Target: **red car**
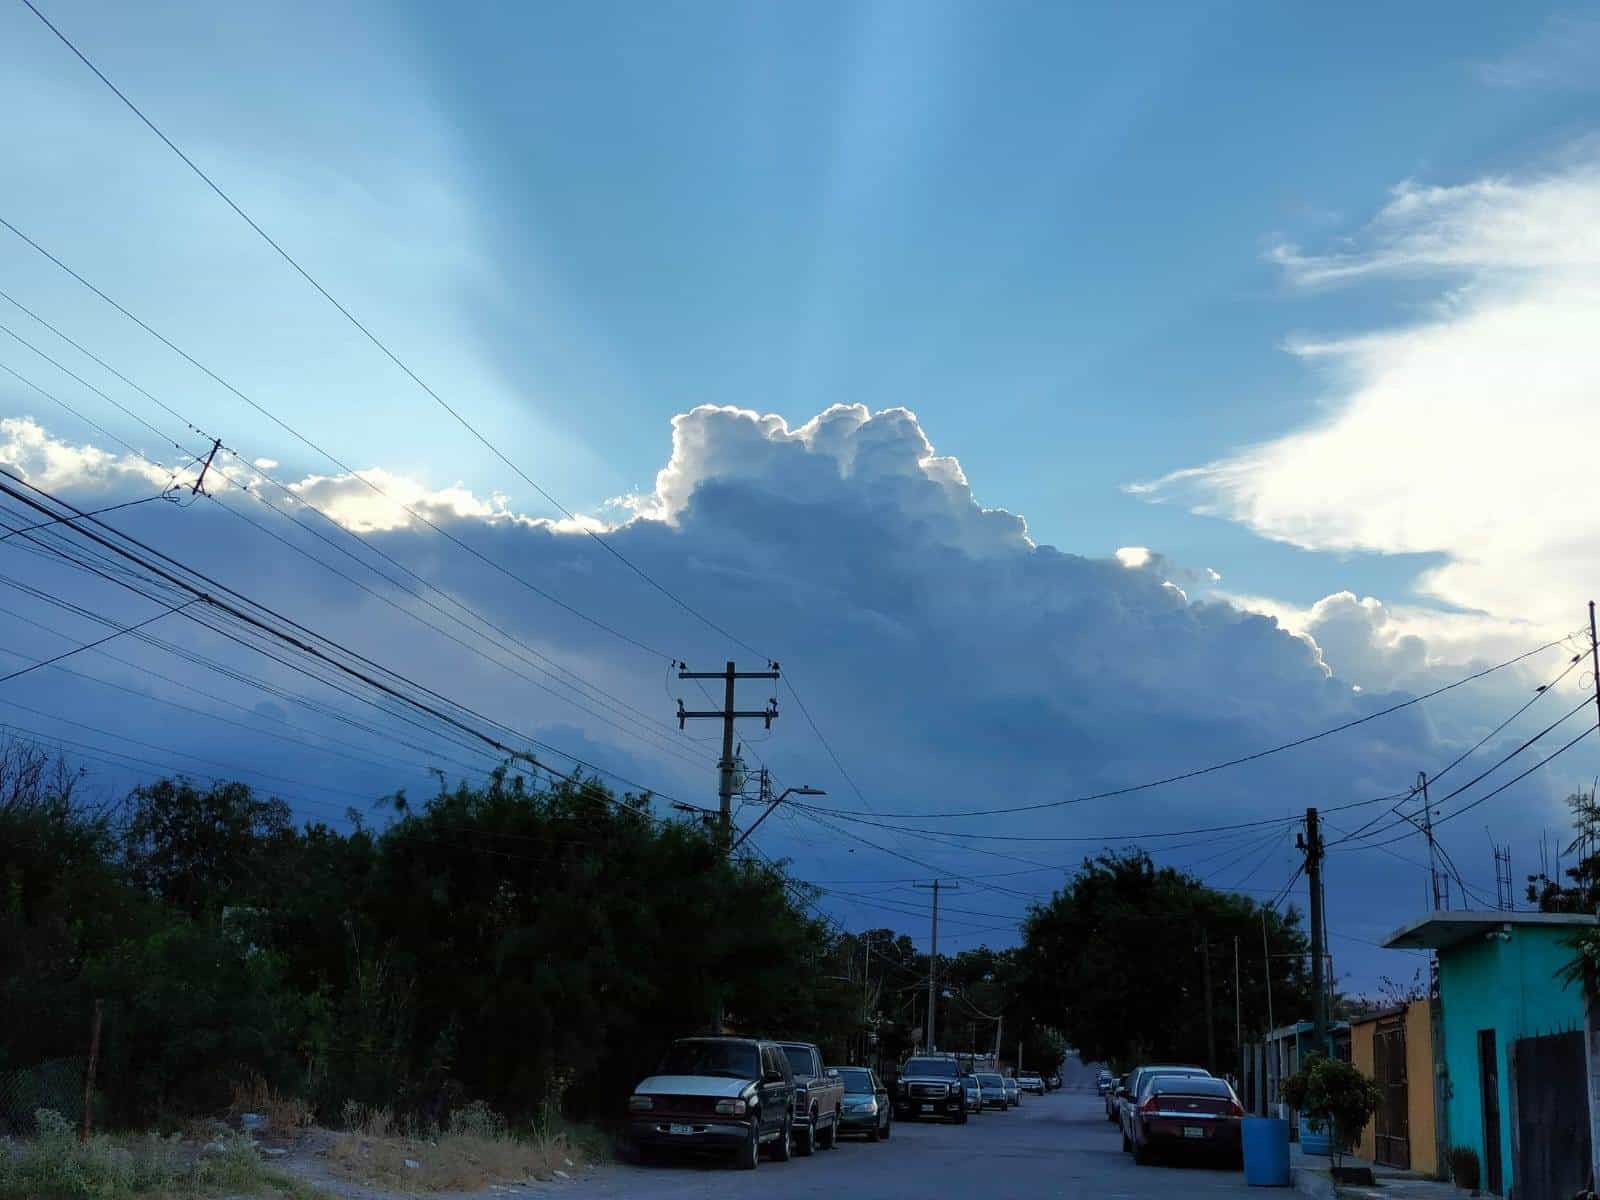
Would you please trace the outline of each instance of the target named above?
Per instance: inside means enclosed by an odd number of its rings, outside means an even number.
[[[1191,1077],[1157,1074],[1146,1080],[1136,1101],[1131,1101],[1123,1149],[1132,1151],[1136,1162],[1144,1166],[1159,1157],[1202,1156],[1221,1160],[1238,1169],[1242,1166],[1241,1120],[1245,1112],[1227,1081],[1209,1077]]]

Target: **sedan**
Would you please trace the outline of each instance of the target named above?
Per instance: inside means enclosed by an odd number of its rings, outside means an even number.
[[[887,1140],[892,1132],[892,1106],[887,1089],[874,1070],[856,1066],[843,1066],[829,1069],[837,1072],[844,1085],[844,1092],[839,1129],[841,1133],[864,1134],[869,1141]]]
[[[1132,1152],[1136,1163],[1146,1166],[1158,1157],[1201,1156],[1225,1161],[1236,1169],[1242,1166],[1241,1122],[1244,1111],[1230,1085],[1224,1080],[1208,1077],[1157,1075],[1146,1082],[1137,1105],[1131,1104],[1123,1148]]]
[[[1011,1107],[1018,1107],[1021,1103],[1021,1089],[1015,1077],[1006,1075],[1003,1080],[1006,1098],[1008,1103]]]
[[[963,1077],[967,1110],[972,1113],[981,1113],[983,1106],[983,1090],[976,1075],[968,1074]]]
[[[1045,1095],[1046,1087],[1043,1077],[1034,1071],[1018,1075],[1018,1083],[1021,1090],[1037,1095]]]
[[[984,1108],[1010,1109],[1011,1105],[1008,1097],[1004,1079],[999,1073],[985,1072],[977,1075],[981,1091],[981,1103]]]

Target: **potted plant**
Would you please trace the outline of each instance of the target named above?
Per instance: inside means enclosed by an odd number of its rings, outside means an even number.
[[[1479,1157],[1473,1148],[1466,1146],[1456,1146],[1449,1149],[1447,1155],[1451,1176],[1457,1187],[1467,1189],[1473,1197],[1479,1194],[1481,1171]]]
[[[1320,1056],[1308,1058],[1300,1071],[1283,1081],[1281,1088],[1283,1099],[1303,1115],[1308,1126],[1317,1131],[1328,1129],[1332,1164],[1332,1178],[1343,1182],[1371,1182],[1370,1169],[1347,1170],[1342,1162],[1344,1154],[1376,1112],[1383,1096],[1380,1087],[1349,1063]]]

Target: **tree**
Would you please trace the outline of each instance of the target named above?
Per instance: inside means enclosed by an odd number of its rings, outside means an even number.
[[[1527,898],[1545,912],[1593,913],[1600,904],[1600,810],[1595,791],[1571,793],[1565,801],[1572,814],[1574,836],[1561,852],[1566,855],[1577,855],[1575,864],[1552,877],[1546,872],[1528,876]]]
[[[1086,1058],[1124,1064],[1148,1058],[1205,1063],[1208,1043],[1205,1016],[1203,945],[1210,945],[1217,1062],[1208,1065],[1220,1071],[1239,1060],[1234,1034],[1232,937],[1250,950],[1241,957],[1241,1004],[1246,1032],[1266,1028],[1268,978],[1260,950],[1264,922],[1270,951],[1272,1003],[1276,1013],[1289,1014],[1310,1007],[1305,965],[1308,946],[1296,910],[1268,910],[1245,897],[1208,888],[1197,879],[1170,868],[1157,868],[1146,853],[1104,854],[1085,861],[1079,873],[1046,904],[1035,906],[1025,921],[1017,987],[1019,1000],[1033,1018],[1058,1027]]]
[[[1372,1118],[1382,1101],[1382,1089],[1352,1064],[1318,1054],[1310,1057],[1300,1071],[1282,1082],[1283,1100],[1303,1115],[1312,1130],[1329,1129],[1334,1171],[1338,1171],[1345,1152]]]

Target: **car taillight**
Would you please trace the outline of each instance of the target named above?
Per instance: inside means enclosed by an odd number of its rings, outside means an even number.
[[[1152,1115],[1158,1111],[1160,1107],[1158,1097],[1151,1095],[1140,1107],[1141,1114]]]
[[[1241,1105],[1236,1101],[1229,1103],[1226,1115],[1231,1117],[1242,1118],[1245,1114]]]

